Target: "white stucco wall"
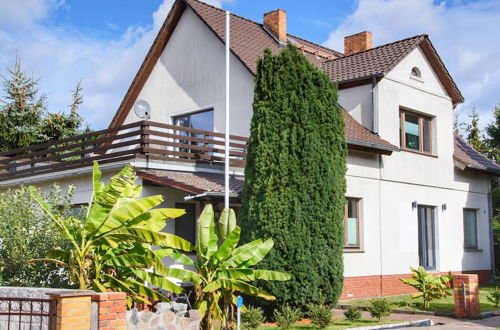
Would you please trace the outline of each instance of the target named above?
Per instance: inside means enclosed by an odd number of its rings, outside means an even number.
[[[209,106],[214,106],[214,131],[219,132],[224,132],[225,93],[225,60],[224,45],[191,9],[187,7],[162,54],[137,98],[145,100],[151,105],[151,120],[163,123],[169,123],[171,114]],[[231,97],[230,101],[231,117],[231,134],[248,136],[252,111],[253,93],[253,76],[233,54],[230,61],[231,71]],[[134,122],[140,120],[131,109],[124,123]]]
[[[355,119],[360,123],[366,127],[372,130],[373,122],[372,97],[371,83],[369,84],[339,90],[339,97],[338,101],[341,106]]]

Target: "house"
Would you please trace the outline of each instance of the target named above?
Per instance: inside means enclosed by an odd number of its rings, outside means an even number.
[[[287,33],[286,11],[278,10],[264,14],[262,24],[231,14],[231,123],[231,204],[237,208],[244,180],[245,150],[252,113],[253,83],[257,60],[267,47],[277,54],[286,44],[293,44],[315,65],[329,75],[339,85],[339,102],[344,109],[345,133],[348,146],[347,199],[345,222],[345,284],[341,300],[404,293],[412,289],[398,281],[409,273],[409,267],[421,265],[437,273],[476,273],[484,284],[492,278],[493,260],[491,218],[491,180],[500,175],[500,167],[482,156],[453,132],[453,110],[464,99],[427,35],[420,35],[373,48],[371,33],[365,32],[346,37],[343,52],[332,50]],[[187,213],[182,221],[171,221],[166,229],[194,242],[194,220],[205,203],[212,203],[220,209],[223,201],[224,107],[225,60],[224,56],[225,12],[197,0],[177,0],[173,6],[107,130],[51,143],[0,153],[0,185],[2,189],[22,184],[34,184],[45,188],[52,182],[76,185],[74,204],[86,202],[91,190],[89,175],[92,161],[97,159],[108,177],[128,162],[135,167],[144,186],[144,195],[163,194],[168,207],[185,208]]]

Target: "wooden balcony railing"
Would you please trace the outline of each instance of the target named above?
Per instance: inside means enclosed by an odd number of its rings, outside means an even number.
[[[225,148],[224,134],[148,121],[141,121],[114,128],[94,132],[59,140],[8,151],[0,152],[0,181],[4,181],[24,177],[80,168],[91,165],[93,161],[97,161],[101,164],[126,161],[132,159],[152,161],[168,161],[214,165],[223,165]],[[243,136],[230,135],[230,166],[235,167],[244,167],[248,139]]]

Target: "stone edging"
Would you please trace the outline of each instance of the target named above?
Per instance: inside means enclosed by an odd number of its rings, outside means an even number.
[[[435,325],[433,321],[429,319],[423,319],[425,320],[404,321],[406,322],[395,323],[380,325],[373,326],[363,327],[350,328],[350,330],[365,330],[386,329],[390,329],[406,327],[415,327],[430,326]]]

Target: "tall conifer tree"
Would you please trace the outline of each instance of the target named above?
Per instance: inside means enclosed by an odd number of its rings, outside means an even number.
[[[275,244],[268,259],[262,261],[267,269],[285,271],[293,275],[292,280],[281,283],[259,283],[260,287],[265,288],[278,298],[278,302],[303,307],[308,303],[317,301],[321,293],[329,303],[336,303],[343,287],[343,221],[345,200],[346,146],[344,135],[344,124],[341,109],[337,103],[337,89],[328,76],[315,67],[293,46],[289,46],[276,56],[267,50],[259,61],[255,81],[253,112],[240,220],[244,238],[247,242],[257,238],[273,238]]]

